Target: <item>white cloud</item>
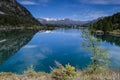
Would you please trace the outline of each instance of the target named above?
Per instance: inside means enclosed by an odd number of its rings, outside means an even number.
[[[37,5],[37,3],[33,1],[24,0],[19,2],[22,4],[25,5]]]
[[[79,1],[83,3],[94,4],[102,4],[106,5],[111,4],[120,4],[120,0],[81,0]]]
[[[85,18],[90,19],[96,19],[100,17],[104,17],[109,15],[108,14],[102,13],[87,13],[89,14],[85,16]]]
[[[83,12],[85,13],[80,12],[80,13],[76,15],[78,15],[78,19],[83,20],[81,21],[92,20],[102,17],[108,16],[111,15],[107,13],[108,11],[107,12],[98,10],[93,10],[89,9],[85,11]]]
[[[45,33],[46,34],[53,33],[53,31],[48,30],[46,31],[40,31],[40,33]]]
[[[65,18],[42,18],[48,21],[55,21],[67,19]]]
[[[47,5],[51,0],[16,0],[19,2],[24,5],[41,5],[42,7],[46,7]]]
[[[38,46],[36,45],[27,45],[22,48],[36,48]]]
[[[48,21],[56,21],[58,19],[52,18],[42,18]]]
[[[47,3],[51,0],[40,0],[40,2]]]

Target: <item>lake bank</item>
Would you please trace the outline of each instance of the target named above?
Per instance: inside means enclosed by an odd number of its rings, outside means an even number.
[[[109,35],[113,36],[120,37],[120,30],[107,31],[105,32],[101,30],[90,30],[92,34],[101,35]],[[98,34],[99,31],[100,34]]]
[[[110,31],[109,34],[117,37],[120,37],[120,30],[112,30],[114,31]]]
[[[24,30],[24,29],[28,30],[26,29],[31,30],[39,30],[43,29],[43,26],[34,26],[30,27],[18,26],[20,27],[16,26],[12,27],[14,26],[0,26],[0,31],[6,31],[19,30]]]
[[[60,73],[58,72],[57,72],[53,74],[53,72],[49,73],[40,72],[30,71],[26,72],[28,73],[24,73],[20,75],[20,74],[11,73],[11,72],[6,73],[4,72],[5,73],[0,73],[0,79],[5,80],[64,80],[62,77],[64,76]],[[102,74],[102,72],[95,74],[89,74],[89,70],[88,72],[84,70],[85,71],[75,71],[75,75],[74,76],[70,76],[66,75],[66,79],[65,80],[118,80],[120,79],[120,74],[113,71],[108,71],[110,70],[104,71]],[[72,78],[67,78],[70,77]]]

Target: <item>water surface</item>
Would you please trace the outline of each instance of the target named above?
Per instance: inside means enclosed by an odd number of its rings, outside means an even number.
[[[10,72],[21,73],[25,70],[32,65],[33,65],[36,71],[41,71],[50,72],[50,67],[55,67],[55,63],[53,62],[57,61],[64,65],[69,63],[70,64],[73,66],[74,66],[79,69],[83,69],[86,68],[89,63],[90,65],[90,59],[91,55],[90,51],[84,49],[82,45],[82,43],[83,41],[81,36],[83,35],[80,29],[66,29],[62,28],[64,29],[49,30],[36,32],[36,33],[32,31],[25,31],[23,35],[23,32],[22,32],[16,36],[17,32],[15,35],[14,32],[10,33],[11,35],[7,36],[8,37],[1,37],[0,40],[0,45],[6,46],[5,49],[2,50],[1,48],[0,53],[0,63],[1,61],[0,67],[0,71],[6,72]],[[111,68],[120,69],[120,47],[118,41],[119,43],[120,39],[119,37],[113,37],[109,36],[104,36],[100,38],[103,40],[102,45],[103,46],[109,48],[108,52],[111,58],[111,64],[108,66]],[[13,47],[9,49],[7,49],[7,45]],[[12,35],[13,33],[13,36],[10,36]],[[17,44],[14,43],[16,42]],[[4,36],[6,36],[5,34]],[[114,38],[114,40],[112,39]],[[12,45],[14,46],[11,46]]]

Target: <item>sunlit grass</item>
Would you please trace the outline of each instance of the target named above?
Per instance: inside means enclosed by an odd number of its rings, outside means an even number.
[[[52,70],[51,73],[47,74],[49,73],[41,72],[37,72],[32,68],[34,67],[27,68],[29,69],[23,72],[25,73],[18,75],[20,74],[10,73],[12,72],[7,72],[5,73],[6,72],[1,72],[0,75],[0,80],[120,80],[120,73],[118,72],[107,70],[104,69],[103,71],[102,69],[100,70],[96,73],[91,73],[89,69],[81,70],[83,71],[78,70],[74,70],[76,69],[72,66],[68,64],[69,65],[59,67]]]

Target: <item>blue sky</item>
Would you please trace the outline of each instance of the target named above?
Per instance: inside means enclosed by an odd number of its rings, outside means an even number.
[[[120,0],[16,0],[28,9],[32,14],[35,18],[45,18],[60,19],[69,18],[75,20],[80,20],[84,21],[87,20],[91,20],[95,19],[99,17],[112,15],[113,14],[117,12],[120,12]]]

